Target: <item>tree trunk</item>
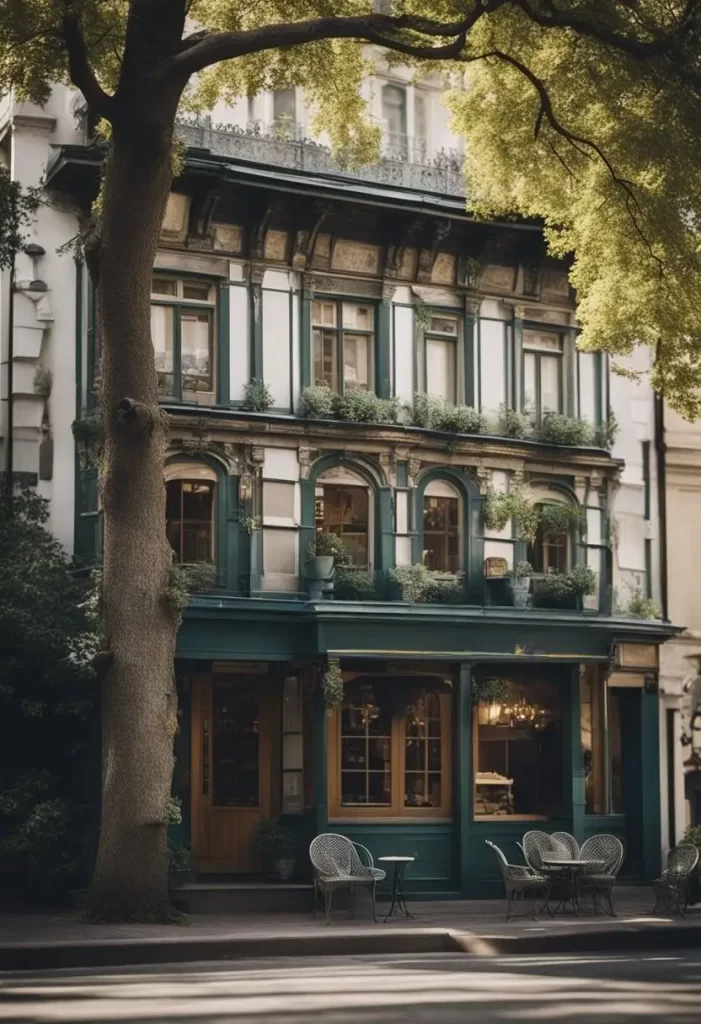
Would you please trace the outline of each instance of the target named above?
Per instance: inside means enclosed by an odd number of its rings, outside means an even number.
[[[173,765],[173,742],[177,712],[174,679],[174,650],[178,620],[167,600],[172,553],[165,534],[165,492],[163,473],[167,429],[158,405],[156,372],[150,330],[150,284],[163,213],[171,181],[170,148],[178,94],[158,99],[158,110],[144,95],[144,108],[114,124],[111,155],[106,168],[100,236],[97,323],[101,348],[101,405],[104,433],[101,479],[104,524],[103,593],[106,646],[112,657],[103,685],[103,786],[101,831],[91,896],[90,915],[99,920],[166,920],[168,915],[166,824]]]

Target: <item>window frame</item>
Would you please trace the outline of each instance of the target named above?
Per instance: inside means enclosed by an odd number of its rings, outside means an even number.
[[[209,558],[204,560],[216,565],[217,561],[217,537],[216,533],[217,515],[217,487],[218,481],[207,476],[174,475],[165,479],[166,492],[169,485],[177,483],[179,485],[180,501],[180,554],[182,554],[183,528],[184,518],[182,514],[183,506],[183,494],[182,485],[186,483],[193,484],[207,484],[211,487],[210,545]],[[178,557],[176,564],[181,565],[192,565],[197,563],[181,561]],[[170,545],[174,555],[174,562],[178,552]],[[165,523],[167,528],[168,519],[166,507]]]
[[[366,565],[351,563],[354,568],[372,571],[375,563],[375,531],[374,527],[375,505],[375,497],[373,489],[368,483],[358,478],[358,483],[354,484],[324,480],[322,473],[322,478],[315,481],[314,486],[314,528],[316,533],[319,529],[317,510],[317,489],[323,489],[327,487],[344,488],[356,488],[366,491],[368,504],[367,523],[367,550],[368,556]],[[343,541],[344,533],[337,534]],[[326,529],[322,524],[321,530]]]
[[[571,571],[575,563],[574,555],[576,544],[573,540],[573,527],[561,532],[561,534],[553,533],[545,533],[539,524],[537,532],[535,543],[527,545],[526,557],[533,567],[533,575],[537,577],[545,577],[551,572],[545,565],[545,558],[540,558],[543,568],[536,568],[536,559],[533,555],[539,548],[543,556],[546,544],[546,537],[553,537],[561,535],[565,538],[565,567],[560,570],[556,569],[552,571],[566,573]],[[543,499],[535,502],[536,507],[546,504],[560,504],[570,506],[572,504],[564,501],[557,502],[550,499]]]
[[[522,410],[531,416],[534,427],[541,427],[545,414],[542,408],[542,376],[541,363],[542,357],[559,359],[558,385],[558,409],[546,411],[561,414],[565,411],[565,359],[566,333],[562,330],[554,329],[553,325],[544,325],[529,323],[523,325],[521,354],[522,400]],[[551,335],[559,340],[560,347],[559,351],[534,348],[528,348],[526,337],[529,332]],[[526,356],[533,356],[535,364],[535,405],[532,411],[528,410],[526,404]]]
[[[436,307],[432,307],[426,312],[427,320],[423,328],[423,371],[424,389],[426,394],[436,394],[428,389],[428,359],[429,341],[433,340],[451,344],[453,349],[452,355],[453,371],[453,398],[445,398],[446,404],[455,406],[460,403],[464,397],[461,376],[461,366],[464,362],[463,346],[464,342],[464,318],[459,311],[452,308],[447,309]],[[430,328],[430,321],[438,319],[449,319],[455,321],[457,329],[453,336]]]
[[[315,294],[311,300],[310,320],[311,376],[314,385],[327,383],[317,378],[315,373],[316,355],[315,331],[334,333],[337,340],[336,365],[337,388],[328,385],[333,392],[341,396],[353,387],[347,389],[344,377],[344,365],[345,335],[362,335],[371,339],[371,352],[369,361],[370,375],[367,392],[377,394],[378,324],[378,302],[372,298],[367,300],[352,296],[346,296]],[[366,330],[359,328],[344,328],[343,323],[343,305],[365,306],[372,310],[372,329]],[[314,302],[322,303],[333,303],[336,308],[336,322],[333,327],[315,323],[314,318]]]
[[[342,712],[338,709],[331,710],[328,717],[328,751],[327,755],[329,820],[341,822],[347,819],[384,819],[394,821],[404,821],[408,819],[429,819],[444,822],[451,820],[453,815],[452,804],[452,693],[439,692],[441,724],[441,807],[404,807],[405,792],[406,738],[405,717],[392,716],[390,739],[391,746],[390,759],[392,776],[391,789],[392,798],[390,806],[383,807],[356,805],[343,806],[341,802],[341,732]],[[362,681],[362,676],[344,673],[344,683]],[[417,677],[417,687],[421,687],[421,680]],[[426,687],[431,689],[431,683],[427,680]]]
[[[425,523],[426,511],[426,502],[431,499],[446,500],[453,500],[457,502],[457,535],[458,547],[457,560],[458,564],[456,569],[431,569],[431,571],[443,575],[455,576],[464,570],[464,554],[463,531],[462,526],[463,520],[462,499],[457,491],[452,495],[435,495],[427,493],[430,485],[427,485],[422,494],[421,519],[421,562],[426,565],[425,556],[428,549],[426,543],[426,527]],[[443,534],[446,542],[450,535],[447,527]],[[431,531],[437,536],[437,531]]]
[[[158,400],[197,404],[197,396],[205,397],[216,396],[218,367],[217,352],[218,322],[217,318],[218,304],[218,281],[210,277],[193,274],[181,274],[153,269],[151,279],[150,305],[169,308],[173,311],[172,339],[173,349],[173,395],[162,394],[159,389]],[[183,391],[182,344],[182,313],[204,312],[209,313],[210,388],[202,391]],[[212,301],[200,301],[183,297],[183,286],[188,283],[207,285],[213,295]],[[153,282],[158,279],[175,283],[176,295],[160,295],[153,291]]]

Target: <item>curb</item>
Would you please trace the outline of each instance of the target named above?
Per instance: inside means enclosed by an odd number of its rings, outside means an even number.
[[[196,938],[120,939],[83,942],[29,943],[17,945],[0,944],[0,971],[29,971],[68,968],[84,968],[280,957],[311,957],[369,955],[459,953],[476,956],[527,955],[642,951],[701,947],[701,925],[670,924],[602,931],[588,931],[539,935],[481,935],[471,932],[443,929],[420,931],[371,931],[305,935],[249,936],[218,938]]]

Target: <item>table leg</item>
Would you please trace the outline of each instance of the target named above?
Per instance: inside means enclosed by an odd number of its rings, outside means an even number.
[[[400,910],[402,910],[405,916],[410,919],[414,919],[413,915],[408,910],[402,883],[402,874],[400,870],[398,877],[397,886],[398,903]]]
[[[408,919],[414,919],[412,914],[408,910],[405,899],[402,883],[401,869],[402,865],[395,863],[395,868],[392,889],[392,900],[390,909],[384,920],[386,922],[394,913],[396,907],[398,912],[403,913]]]
[[[396,903],[397,896],[398,876],[398,863],[395,863],[394,868],[394,872],[392,888],[392,897],[390,909],[384,920],[385,920],[385,924],[389,918],[393,914]]]

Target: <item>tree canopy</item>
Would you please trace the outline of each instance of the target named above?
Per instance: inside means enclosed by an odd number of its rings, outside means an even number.
[[[701,0],[374,0],[131,0],[0,0],[0,82],[41,101],[54,81],[73,81],[97,113],[116,123],[129,111],[129,69],[122,61],[130,33],[135,38],[139,20],[150,27],[129,52],[130,62],[143,60],[154,88],[168,77],[181,81],[188,102],[200,104],[294,84],[303,86],[317,109],[317,124],[348,159],[371,159],[380,133],[369,120],[359,86],[371,68],[367,42],[385,50],[390,60],[446,73],[454,86],[447,97],[456,130],[468,139],[467,183],[470,207],[478,213],[543,218],[552,253],[573,257],[571,277],[578,294],[583,346],[625,355],[639,342],[657,350],[652,379],[674,407],[691,419],[701,414],[701,281],[699,249],[700,194]]]

